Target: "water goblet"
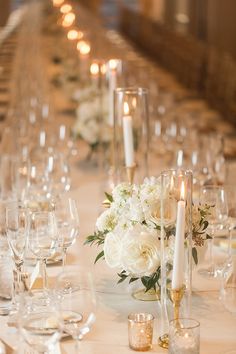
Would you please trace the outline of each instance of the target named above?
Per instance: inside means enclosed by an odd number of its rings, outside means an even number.
[[[52,353],[61,336],[61,318],[58,303],[52,293],[48,293],[46,297],[44,293],[44,295],[40,292],[34,291],[36,292],[26,293],[22,296],[19,313],[18,320],[21,335],[22,335],[24,340],[32,350],[35,350],[39,353],[47,354]]]
[[[234,314],[236,314],[236,255],[232,253],[230,261],[226,264],[222,272],[222,279],[220,293],[220,299],[222,302],[225,308],[230,312]]]
[[[75,242],[79,232],[79,219],[77,201],[73,199],[69,198],[65,200],[59,199],[55,204],[55,212],[57,223],[58,231],[60,239],[60,245],[62,249],[63,253],[63,259],[62,257],[63,265],[63,269],[66,262],[66,257],[67,249]]]
[[[58,247],[58,232],[55,214],[53,211],[38,211],[32,213],[30,222],[29,239],[29,247],[31,251],[36,257],[40,263],[42,274],[43,284],[43,288],[47,290],[47,276],[46,269],[47,259],[53,256],[56,251]]]
[[[75,266],[72,270],[64,271],[58,276],[56,286],[57,293],[60,300],[60,307],[64,325],[63,326],[63,330],[72,336],[76,343],[76,352],[79,352],[79,343],[87,333],[89,333],[96,319],[96,300],[94,287],[92,273],[86,268]]]
[[[221,240],[229,241],[229,236],[226,234],[229,232],[228,221],[228,206],[226,193],[224,188],[218,186],[212,185],[202,187],[200,195],[200,200],[202,205],[206,205],[211,206],[210,210],[210,214],[208,218],[209,225],[208,226],[209,234],[211,238],[208,241],[208,249],[209,253],[208,260],[208,264],[207,268],[199,269],[199,273],[203,276],[210,277],[216,277],[221,271],[229,255],[226,253],[223,258],[218,260],[216,256],[214,256],[213,251],[213,244],[219,245]]]

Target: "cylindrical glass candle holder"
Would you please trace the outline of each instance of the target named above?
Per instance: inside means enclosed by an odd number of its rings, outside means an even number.
[[[152,314],[144,313],[131,313],[128,317],[128,324],[129,344],[130,348],[136,351],[145,351],[150,350],[152,346],[153,330],[154,318]]]
[[[113,127],[114,123],[114,92],[119,85],[120,83],[120,79],[122,72],[122,60],[118,59],[110,59],[106,64],[106,74],[108,85],[108,122],[111,127]]]
[[[161,197],[160,214],[155,216],[157,219],[160,218],[161,232],[161,322],[161,329],[160,346],[166,346],[166,341],[169,325],[169,321],[180,317],[189,317],[191,300],[192,246],[192,172],[184,170],[169,170],[161,173]]]
[[[144,88],[119,88],[115,90],[115,102],[114,139],[114,163],[116,182],[127,181],[131,183],[143,181],[144,177],[148,176],[148,151],[149,129],[148,100],[148,90]]]
[[[182,318],[178,320],[171,320],[169,328],[169,354],[174,354],[178,353],[185,354],[199,354],[200,346],[200,323],[193,319],[186,318]]]

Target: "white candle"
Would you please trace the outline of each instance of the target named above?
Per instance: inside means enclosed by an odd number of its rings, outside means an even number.
[[[77,49],[79,53],[80,67],[80,75],[83,80],[85,80],[86,79],[89,72],[89,66],[88,68],[89,61],[88,63],[89,55],[89,54],[91,50],[90,44],[87,41],[81,40],[77,43]]]
[[[109,82],[109,117],[108,122],[110,126],[113,126],[114,124],[114,90],[116,89],[117,85],[117,78],[118,60],[116,59],[110,59],[108,64],[109,70],[108,74],[110,75],[108,76]]]
[[[109,125],[112,126],[113,126],[114,122],[114,90],[115,90],[117,85],[117,81],[116,70],[110,70],[109,75]]]
[[[126,167],[132,167],[134,164],[134,144],[133,140],[132,117],[128,115],[123,117],[123,133],[124,143],[125,157],[125,161]]]
[[[96,88],[98,86],[99,76],[99,64],[97,63],[92,63],[90,67],[90,71],[92,82]]]
[[[183,286],[184,276],[184,249],[185,227],[185,211],[184,188],[184,184],[182,181],[181,189],[181,193],[180,198],[181,198],[178,202],[177,209],[176,232],[175,238],[174,257],[173,265],[172,284],[172,289],[179,289]]]

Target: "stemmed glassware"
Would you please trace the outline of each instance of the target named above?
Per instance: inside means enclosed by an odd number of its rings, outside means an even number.
[[[70,171],[68,163],[64,154],[55,152],[53,153],[48,155],[47,159],[46,168],[46,173],[50,186],[50,190],[51,196],[56,197],[61,196],[59,195],[63,193],[70,190]]]
[[[228,236],[229,228],[227,223],[228,221],[228,206],[226,193],[223,187],[209,185],[202,187],[200,195],[200,200],[202,205],[207,205],[211,206],[209,218],[208,217],[209,224],[208,228],[211,239],[208,240],[208,267],[205,269],[199,269],[199,273],[204,276],[209,277],[216,277],[221,271],[224,266],[225,258],[229,257],[227,252],[223,260],[219,260],[214,256],[213,251],[213,246],[214,244],[218,246],[220,244],[220,240],[226,240],[226,242],[229,242],[229,234]]]
[[[63,252],[63,269],[66,262],[66,253],[68,248],[75,242],[79,232],[79,219],[77,201],[73,199],[69,198],[65,200],[60,199],[56,202],[55,207],[55,212],[58,230],[60,241],[60,246]]]
[[[18,322],[21,333],[25,341],[31,349],[35,350],[39,353],[47,354],[52,353],[61,336],[61,318],[58,304],[57,300],[53,294],[49,293],[46,298],[39,292],[34,292],[34,295],[26,293],[22,296]]]
[[[60,274],[57,279],[56,289],[60,302],[60,306],[64,324],[63,330],[70,335],[76,340],[76,352],[79,352],[79,343],[90,330],[96,319],[96,300],[92,274],[87,268],[79,267],[75,266],[72,270],[65,271]]]
[[[53,211],[38,211],[32,213],[30,222],[29,239],[29,247],[32,252],[36,257],[40,263],[41,267],[43,282],[43,288],[47,290],[47,276],[46,269],[47,259],[53,256],[57,249],[59,245],[58,244],[59,237],[56,219],[55,215]]]
[[[16,205],[9,207],[6,211],[6,229],[7,237],[12,256],[16,269],[17,280],[15,288],[15,294],[21,291],[22,272],[22,268],[24,263],[24,258],[27,245],[28,236],[29,220],[29,216],[28,209],[20,207],[16,203],[11,203]]]

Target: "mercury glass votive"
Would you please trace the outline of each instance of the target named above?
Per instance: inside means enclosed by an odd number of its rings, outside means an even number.
[[[144,313],[131,313],[128,317],[128,324],[129,344],[130,348],[136,351],[145,351],[150,350],[152,346],[153,330],[154,318],[152,314]]]
[[[200,323],[193,319],[181,318],[177,320],[171,320],[169,328],[169,349],[168,354],[199,354],[200,348]]]

